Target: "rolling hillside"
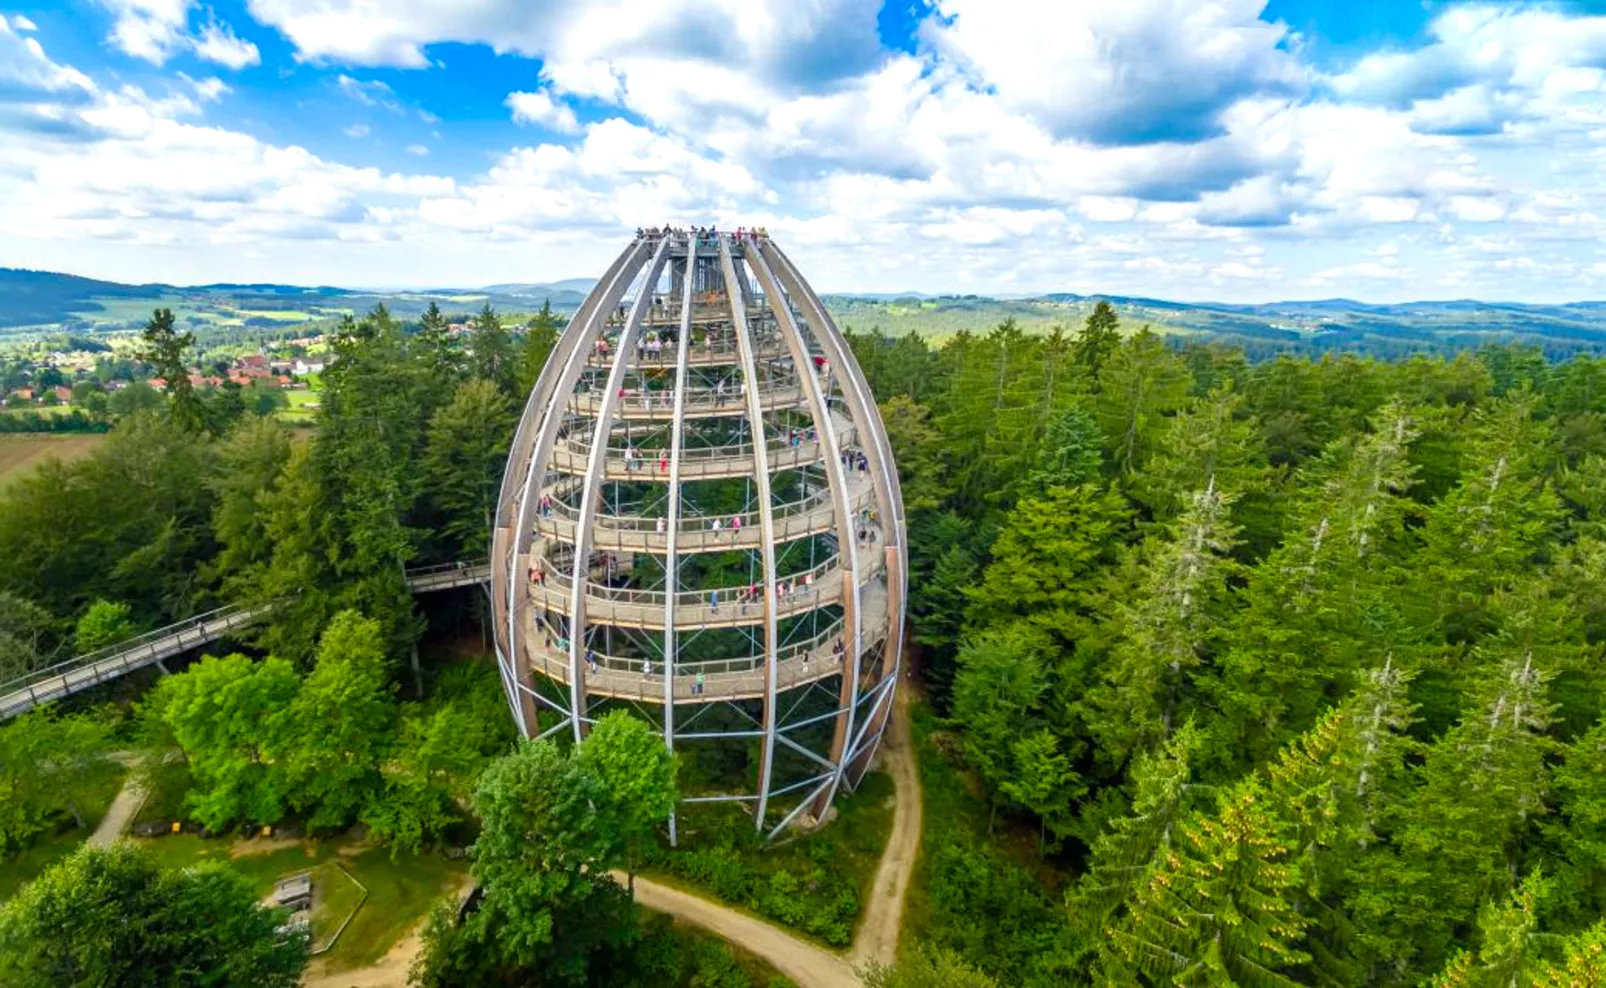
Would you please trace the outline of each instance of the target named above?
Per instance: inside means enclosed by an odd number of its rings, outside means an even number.
[[[574,311],[592,284],[587,279],[406,291],[383,291],[270,284],[126,285],[63,274],[0,268],[0,341],[59,333],[107,333],[139,329],[155,305],[172,307],[185,325],[204,334],[207,328],[238,330],[241,326],[283,329],[367,310],[382,301],[400,318],[414,318],[433,302],[449,313],[464,314],[487,304],[506,314],[532,313],[548,300],[560,314]],[[1579,351],[1606,352],[1606,302],[1583,301],[1560,306],[1463,300],[1372,304],[1342,298],[1257,304],[1184,303],[1152,298],[1111,296],[1126,329],[1148,326],[1165,334],[1215,338],[1241,345],[1255,357],[1278,351],[1362,350],[1385,355],[1470,348],[1489,341],[1520,340],[1535,343],[1556,357]],[[1028,332],[1046,332],[1059,325],[1074,330],[1099,299],[1065,292],[1031,297],[827,294],[826,301],[838,323],[864,333],[876,329],[893,336],[912,332],[939,340],[963,330],[982,332],[1010,318]]]

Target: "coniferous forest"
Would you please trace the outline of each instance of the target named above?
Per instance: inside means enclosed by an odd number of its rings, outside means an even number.
[[[973,968],[1002,985],[1548,985],[1601,983],[1606,899],[1606,666],[1606,361],[1582,356],[1553,365],[1532,350],[1495,346],[1453,357],[1383,361],[1348,355],[1249,363],[1240,351],[1206,343],[1176,347],[1146,331],[1128,335],[1102,304],[1078,332],[1026,336],[1009,324],[930,348],[915,336],[855,335],[852,345],[876,392],[899,459],[910,522],[912,638],[934,712],[921,719],[928,820],[912,922],[927,951],[921,970]],[[981,808],[972,821],[940,820],[948,788]]]
[[[866,973],[875,988],[1097,985],[1574,985],[1606,982],[1606,358],[1555,361],[1517,345],[1391,360],[1351,354],[1251,360],[1234,347],[1130,331],[1103,305],[1079,328],[1028,335],[1009,323],[932,346],[917,336],[849,333],[895,446],[909,521],[913,725],[924,796],[924,840],[906,906],[900,965]],[[560,331],[549,311],[517,334],[483,311],[466,342],[452,340],[438,311],[405,325],[381,309],[341,327],[313,437],[299,438],[254,412],[178,386],[155,407],[126,417],[91,457],[28,474],[0,495],[0,664],[12,676],[221,605],[285,602],[238,644],[251,654],[201,660],[103,714],[97,697],[0,727],[0,847],[25,847],[79,810],[65,765],[89,764],[116,744],[145,747],[156,765],[179,751],[191,780],[183,812],[215,833],[297,821],[313,833],[364,825],[370,840],[410,853],[468,825],[484,903],[465,925],[439,911],[426,932],[421,985],[711,983],[673,937],[597,941],[597,929],[635,929],[607,869],[645,862],[668,872],[655,802],[628,794],[656,741],[619,723],[614,741],[566,753],[547,742],[508,755],[510,732],[489,666],[444,676],[418,664],[429,617],[406,588],[404,566],[480,556],[515,416]],[[48,874],[0,918],[0,938],[52,950],[52,890],[97,867],[132,889],[178,880],[94,856]],[[178,382],[189,341],[158,313],[146,334],[148,360]],[[813,886],[774,921],[814,933]],[[703,846],[696,864],[741,870],[731,847]],[[581,820],[525,842],[532,811],[565,820]],[[830,827],[792,853],[831,863]],[[672,767],[654,795],[673,799]],[[207,941],[182,956],[235,948]]]

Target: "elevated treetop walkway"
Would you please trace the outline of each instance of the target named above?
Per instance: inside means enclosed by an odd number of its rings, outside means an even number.
[[[223,607],[4,682],[0,682],[0,720],[16,716],[45,703],[59,700],[219,639],[232,632],[267,618],[279,605],[275,603]],[[408,570],[408,583],[415,593],[430,592],[488,582],[490,570],[487,562],[474,560]]]

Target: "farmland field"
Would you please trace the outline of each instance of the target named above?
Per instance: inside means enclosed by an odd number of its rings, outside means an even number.
[[[70,460],[86,455],[105,439],[104,434],[0,434],[0,486],[52,457]]]

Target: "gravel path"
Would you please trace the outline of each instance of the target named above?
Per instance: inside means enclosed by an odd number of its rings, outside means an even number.
[[[896,959],[906,893],[920,846],[923,813],[920,783],[914,755],[908,710],[908,687],[896,692],[895,708],[880,748],[880,759],[895,783],[896,801],[893,824],[850,955],[856,965],[872,962],[891,965]]]
[[[88,846],[103,847],[112,844],[125,833],[146,798],[146,792],[132,771],[103,818],[87,841]]]
[[[698,925],[761,957],[803,988],[859,988],[860,982],[847,961],[835,954],[797,938],[768,923],[688,893],[637,876],[635,883],[635,901],[649,908]]]

